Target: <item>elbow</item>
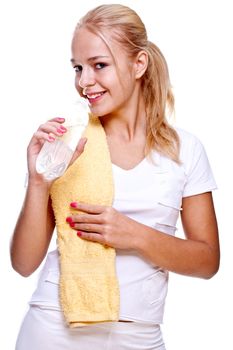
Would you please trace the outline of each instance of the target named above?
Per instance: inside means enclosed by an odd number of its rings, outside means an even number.
[[[30,271],[26,269],[20,268],[17,266],[12,265],[13,269],[20,275],[23,277],[25,277],[25,278],[30,276],[33,272],[34,271]]]
[[[215,261],[211,261],[207,266],[207,268],[206,268],[204,273],[202,277],[201,275],[202,278],[208,280],[215,276],[219,270],[220,264],[220,259],[219,257],[215,259],[213,260]]]
[[[25,278],[30,276],[34,271],[34,269],[30,269],[29,266],[27,266],[20,264],[13,260],[11,260],[11,265],[14,270],[20,275]]]
[[[205,263],[203,260],[203,267],[202,272],[203,270],[203,276],[200,276],[204,279],[208,280],[215,276],[219,270],[220,264],[220,250],[219,245],[214,249],[209,247],[208,255],[207,253],[206,256]]]
[[[210,269],[209,270],[203,278],[207,280],[208,280],[215,276],[217,273],[219,269],[219,263],[218,266],[215,267]]]
[[[30,276],[33,272],[24,270],[19,270],[17,271],[22,277],[26,277],[25,278]]]
[[[19,254],[14,250],[12,246],[11,245],[10,253],[10,257],[11,265],[14,271],[18,272],[17,273],[23,277],[29,277],[36,269],[38,267],[32,259],[28,258],[24,259],[26,258],[24,257],[28,255],[24,252]]]

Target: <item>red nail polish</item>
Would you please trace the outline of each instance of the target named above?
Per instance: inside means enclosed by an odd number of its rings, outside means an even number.
[[[82,235],[83,234],[79,231],[77,231],[77,236],[81,237]]]
[[[75,227],[75,222],[70,222],[70,226],[73,227]]]
[[[58,134],[62,135],[63,133],[63,132],[60,128],[56,128],[58,129],[56,130]]]
[[[58,128],[64,132],[66,132],[68,130],[62,125]]]
[[[76,208],[77,206],[77,202],[71,202],[70,205],[71,207]]]
[[[72,221],[72,217],[67,217],[66,220],[67,223],[72,223],[73,219]]]

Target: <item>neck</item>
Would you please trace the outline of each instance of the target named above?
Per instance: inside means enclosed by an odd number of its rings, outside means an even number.
[[[146,117],[145,104],[142,97],[137,100],[137,104],[133,101],[126,106],[128,107],[123,108],[117,112],[104,116],[100,118],[102,124],[105,130],[107,136],[120,138],[126,141],[131,141],[139,136],[146,135]]]

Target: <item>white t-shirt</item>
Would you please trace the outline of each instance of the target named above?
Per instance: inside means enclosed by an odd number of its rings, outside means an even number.
[[[175,235],[176,226],[182,204],[182,198],[214,190],[216,186],[205,151],[201,143],[195,136],[177,128],[181,143],[180,165],[156,152],[151,153],[153,161],[145,157],[137,166],[130,170],[125,170],[112,164],[115,192],[113,207],[134,220],[170,235]],[[120,289],[120,319],[152,323],[162,323],[164,310],[164,305],[167,292],[168,272],[151,264],[133,251],[116,250],[116,268]],[[58,251],[49,253],[38,283],[38,287],[32,296],[30,303],[38,306],[60,310],[59,299],[59,274]]]

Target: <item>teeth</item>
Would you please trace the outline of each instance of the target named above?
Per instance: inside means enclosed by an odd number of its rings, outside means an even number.
[[[89,95],[87,93],[87,97],[91,99],[97,98],[98,97],[102,95],[104,93],[98,93]]]

